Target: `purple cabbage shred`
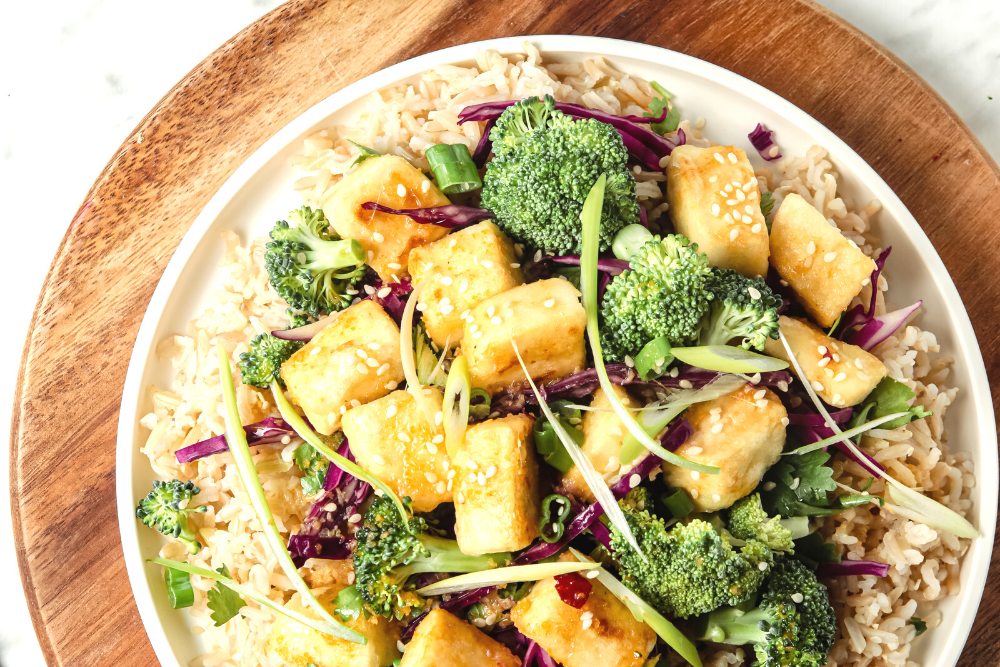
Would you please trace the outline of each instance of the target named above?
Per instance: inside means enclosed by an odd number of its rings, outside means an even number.
[[[846,560],[839,563],[819,563],[816,574],[820,576],[830,577],[874,575],[878,577],[887,577],[891,565],[882,563],[867,561],[852,561]]]
[[[398,324],[401,320],[408,296],[413,290],[413,285],[408,277],[399,282],[385,284],[377,277],[372,288],[372,294],[366,297],[382,307]],[[385,288],[389,288],[389,292],[383,296],[379,296]]]
[[[243,427],[250,446],[278,443],[283,437],[288,436],[295,437],[295,432],[285,424],[281,418],[269,417],[263,420]],[[218,435],[180,449],[174,453],[178,463],[188,463],[212,455],[228,451],[228,446],[225,435]]]
[[[451,204],[442,206],[410,209],[395,209],[385,206],[373,201],[369,201],[362,204],[362,209],[371,210],[393,215],[406,216],[420,224],[432,224],[449,229],[455,228],[495,217],[493,213],[487,210],[478,208]]]
[[[780,151],[771,156],[770,149],[775,145],[772,137],[773,131],[767,129],[759,122],[756,127],[748,136],[750,142],[764,160],[769,161],[774,161],[780,159],[782,155]]]
[[[847,339],[850,344],[856,345],[867,351],[869,351],[895,333],[922,304],[921,300],[905,308],[873,318]]]
[[[870,276],[871,294],[869,305],[866,311],[864,304],[858,304],[842,315],[841,319],[834,337],[846,341],[850,333],[854,328],[868,324],[874,317],[874,313],[878,291],[877,287],[880,274],[892,249],[891,245],[880,253],[879,257],[874,260],[876,267]]]

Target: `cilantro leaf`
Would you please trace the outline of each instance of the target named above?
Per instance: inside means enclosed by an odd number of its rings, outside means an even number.
[[[919,405],[912,406],[907,403],[915,397],[914,392],[904,384],[891,378],[887,377],[882,379],[861,405],[857,407],[849,425],[851,429],[861,425],[872,419],[876,419],[900,412],[907,412],[908,414],[884,424],[878,428],[887,430],[896,429],[917,419],[927,417],[934,414]],[[859,434],[855,442],[861,442]]]
[[[774,205],[773,193],[769,191],[761,192],[760,207],[762,214],[765,218],[769,215],[773,209]],[[768,228],[770,231],[770,223],[768,223]]]
[[[245,604],[241,597],[236,592],[217,582],[214,587],[207,592],[208,608],[212,611],[211,618],[216,626],[220,626],[236,616]],[[225,565],[216,571],[228,578],[232,578],[227,568]]]
[[[927,626],[926,622],[921,619],[917,617],[913,617],[907,622],[914,626],[916,630],[916,636],[918,636],[927,630]]]
[[[760,489],[764,509],[770,515],[778,514],[787,518],[798,516],[827,516],[833,514],[835,510],[831,508],[827,492],[836,490],[836,485],[832,479],[833,470],[825,464],[830,460],[830,454],[819,450],[802,455],[785,456],[766,473]],[[795,448],[801,445],[790,438],[786,448]]]
[[[351,585],[341,590],[335,598],[335,603],[336,607],[334,613],[341,617],[343,621],[357,620],[363,611],[364,605],[363,600],[360,593],[357,589],[356,585]]]
[[[359,149],[360,153],[350,166],[352,168],[358,165],[364,161],[372,157],[378,157],[382,155],[379,152],[348,139],[349,142]]]
[[[300,479],[304,495],[309,496],[317,494],[322,489],[330,463],[325,456],[308,443],[304,442],[293,451],[293,459],[295,463],[306,475]]]
[[[670,108],[669,101],[672,95],[656,82],[651,82],[651,87],[663,97],[653,97],[649,105],[652,113],[643,112],[643,116],[648,117],[659,117],[664,109],[669,109],[663,121],[650,124],[650,129],[662,135],[670,134],[677,131],[680,120],[680,114],[679,109],[675,106]]]

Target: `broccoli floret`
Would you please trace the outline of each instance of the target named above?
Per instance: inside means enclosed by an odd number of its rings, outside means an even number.
[[[748,612],[733,608],[719,609],[698,620],[701,627],[700,639],[729,644],[753,644],[758,663],[762,667],[820,667],[825,664],[835,638],[836,618],[825,587],[810,569],[793,559],[780,559],[773,568],[758,607]]]
[[[755,493],[738,500],[730,509],[728,527],[734,538],[745,540],[755,539],[765,544],[774,551],[792,552],[794,547],[792,532],[780,524],[781,516],[769,518],[762,507],[760,495]]]
[[[680,235],[668,235],[661,238],[655,235],[630,259],[630,268],[614,278],[606,290],[602,304],[600,334],[602,351],[609,361],[623,362],[626,355],[635,357],[647,342],[665,335],[671,344],[682,345],[691,342],[699,333],[702,320],[708,311],[712,297],[707,284],[711,273],[706,256],[698,252],[697,245]]]
[[[183,482],[175,479],[166,482],[157,480],[152,483],[152,491],[138,503],[136,516],[142,523],[182,542],[191,554],[197,553],[202,547],[189,523],[188,514],[206,512],[207,506],[201,506],[194,508],[187,507],[187,503],[200,492],[200,488],[194,485],[191,481]]]
[[[667,530],[663,521],[648,511],[642,511],[620,502],[632,532],[647,560],[630,547],[621,533],[612,528],[612,549],[624,583],[644,600],[662,613],[684,618],[708,612],[724,605],[736,605],[750,598],[760,586],[773,559],[772,551],[763,543],[749,539],[739,552],[732,548],[727,537],[718,533],[708,522],[698,519],[678,524]]]
[[[491,554],[480,556],[465,555],[459,549],[456,541],[437,537],[428,533],[426,520],[415,517],[404,523],[394,502],[387,497],[377,498],[365,514],[364,522],[357,534],[357,542],[353,559],[357,588],[364,600],[375,614],[398,619],[421,612],[425,606],[425,600],[406,582],[411,575],[428,572],[443,573],[463,573],[480,571],[501,565],[510,558],[510,554]]]
[[[277,380],[281,386],[285,386],[280,374],[280,367],[291,355],[304,346],[304,342],[281,339],[266,333],[257,336],[251,340],[249,352],[240,353],[239,365],[242,383],[268,389],[273,381]],[[291,321],[288,329],[296,328],[308,324],[310,318],[301,314],[296,314],[289,308],[287,312]]]
[[[328,221],[321,210],[304,206],[288,214],[290,222],[278,221],[270,233],[271,241],[266,245],[265,264],[272,286],[281,298],[288,302],[294,309],[306,312],[315,317],[340,310],[349,306],[354,297],[346,291],[363,278],[366,272],[364,247],[356,240],[342,239],[330,231]]]
[[[709,312],[704,318],[698,340],[698,345],[724,345],[734,338],[742,338],[740,344],[743,348],[763,350],[767,338],[778,339],[778,310],[782,303],[781,298],[773,293],[761,277],[750,279],[731,269],[713,268],[706,289],[714,295]]]
[[[487,165],[482,192],[482,206],[496,214],[498,226],[517,241],[558,254],[579,253],[581,249],[583,203],[601,173],[607,176],[600,232],[600,246],[603,251],[609,248],[616,232],[626,225],[639,222],[639,211],[633,175],[627,167],[628,153],[618,132],[610,125],[591,119],[574,119],[554,109],[555,102],[550,95],[541,100],[533,96],[505,109],[490,134],[494,156]]]

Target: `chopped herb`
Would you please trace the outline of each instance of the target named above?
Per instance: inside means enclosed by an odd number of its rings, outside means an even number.
[[[355,584],[341,590],[335,598],[335,612],[343,621],[356,620],[364,610],[364,602]]]
[[[772,212],[774,205],[773,193],[769,191],[761,192],[760,206],[762,214],[765,218]],[[768,222],[768,230],[772,226]]]
[[[927,630],[927,626],[926,622],[921,619],[917,617],[912,617],[908,622],[909,624],[914,626],[916,630],[916,636],[918,636]]]
[[[360,164],[371,157],[378,157],[382,155],[379,152],[348,139],[349,143],[353,144],[360,152],[359,156],[354,160],[350,166],[352,168]]]
[[[881,425],[881,429],[890,430],[898,428],[915,420],[934,414],[919,405],[910,406],[907,402],[915,397],[915,393],[906,385],[891,378],[887,377],[882,379],[876,387],[865,400],[860,407],[855,410],[854,415],[849,423],[849,428],[854,428],[871,420],[897,413],[904,412],[908,414]],[[861,435],[857,435],[855,442],[860,443]]]
[[[825,516],[833,514],[837,510],[831,506],[827,493],[838,488],[832,478],[833,470],[826,464],[832,456],[821,449],[801,455],[784,457],[767,472],[760,488],[762,501],[765,511],[770,515],[779,514],[784,517],[807,516]],[[789,438],[790,448],[799,444]]]
[[[295,463],[305,474],[300,480],[303,492],[307,496],[314,496],[322,489],[327,471],[330,463],[326,457],[307,442],[304,442],[293,451],[293,459]]]
[[[670,134],[677,131],[680,120],[680,114],[679,109],[675,106],[671,108],[669,102],[672,95],[656,82],[651,82],[651,86],[661,97],[653,97],[649,105],[652,113],[644,112],[644,117],[659,117],[665,108],[669,109],[663,121],[650,124],[650,129],[662,135]]]
[[[207,592],[208,601],[207,606],[212,611],[211,618],[216,626],[220,626],[236,616],[245,604],[241,597],[234,591],[216,582],[214,587]],[[232,578],[227,568],[224,564],[217,572],[228,578]]]

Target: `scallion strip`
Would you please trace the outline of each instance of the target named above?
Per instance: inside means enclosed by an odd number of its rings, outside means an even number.
[[[597,267],[599,244],[600,223],[603,205],[606,177],[603,173],[592,188],[584,204],[582,215],[583,230],[582,234],[581,275],[585,310],[587,315],[587,330],[594,358],[594,364],[603,390],[615,412],[631,434],[647,449],[676,466],[709,474],[719,474],[719,468],[688,461],[665,449],[646,432],[631,415],[618,397],[607,373],[600,344],[598,323],[597,284]]]
[[[401,361],[408,390],[429,424],[434,424],[435,412],[434,407],[423,393],[423,385],[419,380],[416,368],[413,344],[413,320],[415,307],[426,283],[426,279],[416,285],[407,300],[400,322],[400,345]]]
[[[788,363],[776,358],[746,350],[740,347],[724,345],[712,345],[708,346],[682,347],[673,348],[673,356],[683,362],[702,369],[731,373],[748,373],[769,372],[782,370],[788,367]]]
[[[190,574],[169,567],[163,571],[169,601],[171,608],[176,609],[191,607],[194,603],[194,594],[190,579]]]
[[[496,568],[452,577],[429,585],[415,591],[422,596],[435,596],[455,593],[478,588],[533,581],[570,573],[596,569],[600,565],[592,562],[573,563],[569,562],[553,562]]]
[[[444,418],[443,422],[446,447],[449,457],[454,460],[464,439],[468,424],[470,408],[471,388],[471,377],[467,361],[464,356],[460,355],[453,360],[445,385],[442,410]]]
[[[261,530],[272,554],[305,603],[329,624],[330,634],[357,643],[366,644],[367,640],[362,634],[348,628],[337,621],[316,598],[299,573],[287,549],[268,504],[255,467],[237,407],[237,399],[228,354],[220,341],[217,345],[219,371],[225,405],[226,439],[241,480],[254,508]]]
[[[899,412],[867,422],[851,429],[844,431],[832,436],[787,452],[783,452],[783,455],[803,455],[835,444],[842,441],[845,438],[852,438],[874,428],[910,413],[906,412]]]
[[[646,344],[634,359],[635,369],[642,380],[647,381],[652,380],[662,375],[674,358],[669,340],[666,336],[660,336]]]
[[[458,194],[472,191],[482,187],[482,181],[468,148],[465,144],[461,143],[453,144],[437,144],[428,148],[425,154],[438,186],[445,194]]]
[[[695,505],[685,490],[678,488],[668,495],[664,496],[662,502],[674,518],[680,519],[685,517],[694,511]]]

